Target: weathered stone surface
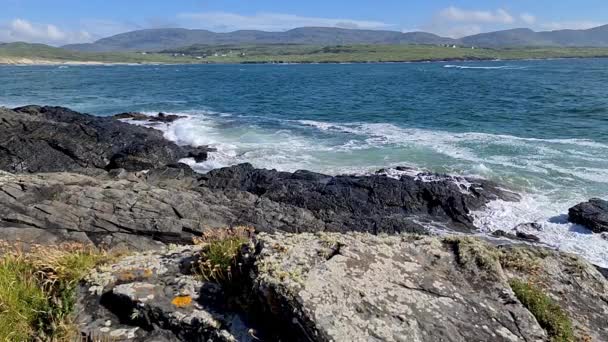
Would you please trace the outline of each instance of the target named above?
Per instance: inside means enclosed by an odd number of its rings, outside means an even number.
[[[375,341],[459,341],[547,341],[550,337],[529,310],[521,304],[509,285],[511,278],[537,283],[565,311],[573,323],[575,336],[579,340],[606,341],[608,336],[605,319],[608,309],[608,281],[591,265],[571,255],[529,246],[493,246],[478,239],[458,237],[434,237],[411,235],[380,236],[360,233],[272,234],[261,233],[240,258],[242,271],[229,286],[206,282],[189,272],[200,246],[173,247],[129,256],[110,266],[94,271],[88,276],[80,294],[78,324],[84,335],[106,337],[110,334],[119,335],[118,341],[221,341],[330,341],[340,342]]]
[[[99,117],[78,113],[65,108],[54,107],[27,106],[11,110],[0,107],[0,169],[11,172],[44,172],[75,171],[87,168],[107,169],[112,168],[123,168],[134,171],[139,171],[168,164],[175,163],[180,159],[189,157],[206,158],[207,147],[197,148],[177,145],[164,139],[161,132],[153,129],[128,124],[109,117]]]
[[[307,230],[316,231],[324,229],[325,225],[307,210],[263,199],[249,193],[240,191],[217,191],[202,187],[193,186],[196,182],[186,165],[153,169],[147,173],[131,173],[119,171],[92,176],[72,173],[22,174],[0,173],[0,239],[11,241],[19,240],[25,242],[52,244],[64,241],[75,241],[110,247],[123,246],[140,250],[159,247],[166,243],[190,243],[192,238],[209,228],[221,228],[239,225],[255,226],[264,231],[286,230],[291,231]]]
[[[597,199],[592,199],[587,202],[581,203],[569,209],[569,219],[571,222],[583,225],[587,227],[596,233],[608,232],[608,201]]]
[[[540,279],[549,295],[566,311],[573,321],[577,337],[600,341],[608,340],[608,330],[605,319],[608,308],[608,282],[594,267],[574,257],[547,250],[524,247],[490,247],[480,243],[477,258],[485,252],[491,265],[477,264],[464,265],[450,243],[442,243],[438,238],[409,236],[375,236],[355,233],[347,234],[320,234],[278,235],[261,234],[259,251],[255,263],[255,287],[272,314],[281,318],[286,330],[298,331],[303,341],[546,341],[547,336],[532,314],[519,302],[509,286],[508,278]],[[528,265],[539,265],[533,269],[518,268],[516,261]],[[499,252],[509,256],[502,265]]]
[[[210,341],[241,342],[254,341],[255,329],[248,325],[240,313],[234,311],[227,306],[224,292],[219,285],[202,281],[191,274],[191,261],[199,247],[195,246],[165,248],[159,251],[131,255],[113,265],[96,270],[89,275],[82,287],[79,298],[76,322],[78,328],[84,336],[101,340],[124,341],[184,341],[203,342]]]

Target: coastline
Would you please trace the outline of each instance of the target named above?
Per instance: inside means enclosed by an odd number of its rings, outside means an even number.
[[[543,340],[556,334],[540,325],[535,317],[548,314],[528,309],[529,294],[551,304],[551,315],[558,314],[566,336],[580,335],[599,340],[606,340],[605,321],[601,313],[608,310],[606,269],[542,243],[532,234],[523,233],[520,227],[483,237],[470,214],[496,200],[517,201],[521,198],[489,180],[444,177],[427,181],[406,171],[394,178],[379,173],[365,176],[332,176],[308,171],[282,172],[240,164],[199,174],[180,162],[183,158],[206,160],[210,148],[177,145],[157,130],[120,121],[126,119],[170,123],[184,118],[165,114],[153,116],[128,112],[110,117],[95,117],[60,107],[25,106],[13,109],[0,109],[0,239],[17,249],[33,246],[32,265],[54,276],[47,262],[49,255],[79,261],[84,251],[100,254],[100,261],[78,264],[78,278],[56,277],[56,287],[75,284],[72,292],[57,292],[75,304],[67,310],[76,333],[82,337],[109,336],[123,340],[196,341],[203,339],[228,342],[269,340],[310,341],[358,341],[372,330],[377,337],[388,331],[395,336],[429,336],[429,341],[445,338],[446,334],[436,323],[404,326],[408,318],[440,323],[470,340]],[[52,287],[47,293],[51,306],[59,297]],[[425,222],[443,227],[439,234],[424,227]],[[15,306],[29,300],[29,292],[22,295]],[[345,319],[333,319],[343,312]],[[229,256],[218,261],[217,254]]]
[[[0,66],[96,66],[163,65],[304,65],[327,64],[335,65],[348,64],[397,64],[420,63],[437,63],[460,62],[464,63],[473,62],[484,62],[503,61],[507,62],[522,61],[572,60],[607,59],[607,55],[599,55],[597,56],[550,57],[536,58],[458,58],[435,59],[400,60],[384,61],[311,61],[287,62],[278,60],[276,61],[257,61],[225,62],[217,61],[207,62],[177,63],[155,62],[112,62],[90,61],[82,61],[72,60],[68,61],[25,58],[10,58],[0,57]]]

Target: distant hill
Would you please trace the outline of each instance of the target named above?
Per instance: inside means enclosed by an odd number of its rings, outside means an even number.
[[[572,47],[608,47],[608,25],[585,30],[561,30],[540,32],[536,32],[529,29],[515,29],[479,34],[462,38],[460,40],[463,44],[488,47],[503,47],[526,46],[530,47],[547,46]]]
[[[608,48],[549,47],[499,48],[477,48],[422,44],[366,44],[338,45],[272,44],[202,45],[198,44],[151,53],[135,52],[81,52],[52,47],[42,44],[10,43],[0,45],[0,64],[38,64],[43,65],[66,64],[145,63],[167,63],[171,64],[212,63],[342,63],[397,62],[436,61],[540,59],[551,58],[585,58],[608,57]]]
[[[36,44],[20,42],[12,43],[0,43],[0,64],[40,64],[81,62],[102,63],[192,63],[197,61],[193,58],[181,57],[174,57],[162,54],[144,54],[126,52],[108,53],[97,53],[73,51],[41,44]]]
[[[118,51],[157,51],[178,48],[197,44],[201,45],[244,44],[287,44],[326,45],[373,44],[382,44],[386,45],[399,44],[451,44],[457,41],[424,32],[416,32],[404,33],[392,31],[360,30],[314,27],[298,28],[284,32],[270,32],[250,30],[244,30],[226,33],[216,33],[205,30],[171,29],[151,29],[129,32],[102,39],[90,44],[78,44],[63,46],[68,50],[101,52]]]
[[[608,47],[608,25],[585,30],[565,30],[538,32],[527,29],[515,29],[479,34],[458,39],[447,38],[425,32],[412,32],[404,33],[395,31],[367,30],[315,27],[298,28],[283,32],[270,32],[250,30],[244,30],[225,33],[217,33],[206,30],[194,30],[177,28],[140,30],[120,34],[99,40],[93,43],[66,45],[65,49],[76,51],[97,52],[132,51],[157,51],[180,48],[192,45],[286,44],[327,45],[373,44],[392,45],[415,44],[427,44],[431,45],[450,44],[484,47],[537,47],[541,46],[554,47]]]

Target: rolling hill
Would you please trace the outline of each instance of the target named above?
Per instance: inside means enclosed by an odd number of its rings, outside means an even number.
[[[196,59],[189,57],[176,57],[165,54],[145,54],[124,52],[102,53],[81,52],[68,50],[41,44],[35,44],[19,42],[13,43],[0,43],[0,64],[45,64],[68,63],[191,63],[196,62]]]
[[[308,27],[295,29],[284,32],[269,32],[249,30],[245,30],[226,33],[216,33],[205,30],[173,29],[151,29],[129,32],[102,39],[90,44],[84,44],[68,45],[63,47],[70,50],[98,52],[121,51],[156,51],[183,47],[196,44],[209,45],[232,44],[285,44],[328,45],[373,44],[391,45],[396,44],[453,44],[455,40],[423,32],[416,32],[404,33],[393,31],[359,30],[332,28]]]
[[[340,63],[399,62],[463,60],[514,60],[523,59],[608,57],[608,48],[545,47],[535,48],[472,48],[416,44],[404,45],[395,44],[389,45],[373,44],[335,45],[331,46],[296,44],[192,45],[187,47],[164,50],[156,53],[112,52],[76,52],[41,44],[11,43],[9,44],[0,44],[0,64],[79,64],[134,63],[142,64],[151,63],[183,64],[200,63]]]
[[[536,32],[529,29],[516,29],[485,33],[466,37],[459,39],[463,44],[488,47],[505,47],[524,46],[529,47],[548,46],[571,47],[608,47],[608,25],[585,30],[560,30],[554,31]]]
[[[128,32],[101,39],[93,43],[67,45],[62,48],[74,51],[93,52],[158,51],[196,45],[291,44],[316,45],[321,46],[367,44],[390,45],[422,44],[429,45],[453,44],[466,46],[487,47],[608,47],[608,25],[585,30],[565,30],[537,32],[524,28],[484,33],[457,39],[445,38],[428,32],[411,32],[405,33],[394,31],[367,30],[315,27],[298,28],[283,32],[270,32],[250,30],[244,30],[225,33],[217,33],[206,30],[174,28],[164,29],[150,29]]]

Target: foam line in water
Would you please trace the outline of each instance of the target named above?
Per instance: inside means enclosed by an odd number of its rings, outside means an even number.
[[[525,194],[520,202],[506,202],[501,200],[490,202],[485,210],[472,213],[475,225],[488,233],[498,230],[510,232],[516,230],[526,233],[530,233],[539,237],[543,243],[563,251],[578,254],[597,265],[608,268],[608,242],[599,234],[594,234],[583,226],[569,223],[567,219],[567,212],[568,208],[586,199],[582,197],[573,196],[569,201],[557,202],[547,196],[536,194]],[[540,230],[533,229],[522,225],[527,223],[535,223],[540,226]]]
[[[260,117],[239,117],[211,111],[194,111],[183,113],[168,113],[188,116],[172,123],[151,126],[162,131],[167,138],[179,144],[208,145],[217,149],[204,163],[197,163],[192,159],[182,160],[199,172],[250,161],[256,167],[292,171],[303,169],[331,174],[370,174],[384,167],[386,176],[397,177],[406,174],[422,181],[434,181],[439,180],[426,170],[454,175],[449,180],[462,183],[461,189],[467,192],[471,184],[461,175],[474,175],[488,178],[515,189],[528,190],[520,203],[497,201],[490,203],[487,210],[475,214],[475,223],[487,233],[498,229],[509,230],[521,223],[536,222],[542,225],[543,231],[533,232],[545,243],[561,250],[580,254],[598,265],[608,266],[608,242],[580,227],[554,218],[565,214],[568,208],[593,196],[606,197],[606,192],[601,192],[608,187],[608,162],[600,157],[608,153],[608,145],[585,139],[542,139],[480,133],[456,133],[402,127],[383,123],[335,123],[306,120],[270,120]],[[409,166],[398,170],[390,167]],[[571,153],[567,151],[585,151],[580,153]]]
[[[492,70],[520,70],[527,69],[527,67],[519,66],[511,66],[507,65],[499,66],[473,66],[451,65],[444,65],[444,68],[465,69],[471,69]]]

